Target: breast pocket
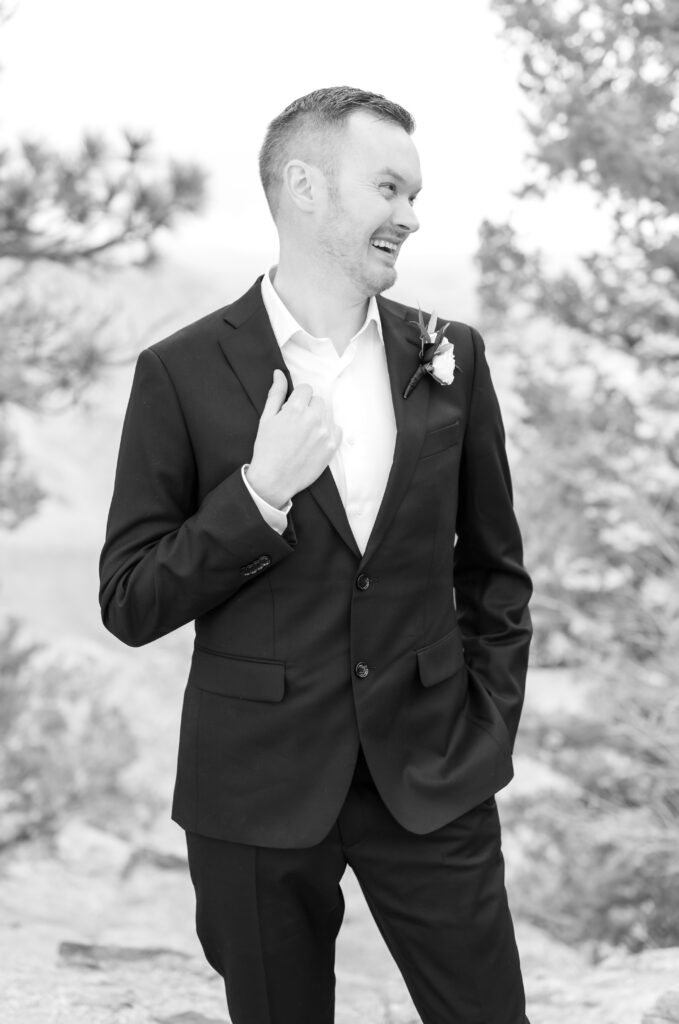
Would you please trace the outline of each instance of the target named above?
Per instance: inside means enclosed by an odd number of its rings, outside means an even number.
[[[429,432],[425,436],[420,453],[420,459],[428,458],[452,447],[459,442],[460,434],[460,420],[453,423]]]

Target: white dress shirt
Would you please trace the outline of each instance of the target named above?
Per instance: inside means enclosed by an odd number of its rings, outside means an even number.
[[[328,416],[341,431],[341,443],[329,465],[359,550],[363,553],[380,507],[392,463],[396,438],[396,425],[378,307],[374,296],[370,300],[365,322],[340,357],[330,338],[315,338],[301,328],[276,292],[268,273],[262,279],[262,298],[294,387],[304,382],[312,387],[314,395],[324,399]],[[242,472],[245,483],[266,522],[280,534],[285,530],[290,503],[282,510],[276,509],[254,492],[247,481],[245,465]]]

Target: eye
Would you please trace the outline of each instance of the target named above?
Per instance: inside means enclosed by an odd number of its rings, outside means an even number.
[[[396,194],[397,189],[394,182],[382,182],[379,187],[382,189],[390,190],[392,194]]]

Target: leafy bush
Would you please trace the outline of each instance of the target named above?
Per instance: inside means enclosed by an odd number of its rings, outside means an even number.
[[[129,264],[148,264],[157,258],[157,234],[173,228],[179,216],[199,212],[205,199],[206,172],[193,163],[157,159],[147,135],[125,132],[117,143],[87,133],[74,153],[63,152],[36,138],[7,141],[0,154],[0,529],[16,529],[37,511],[46,493],[30,470],[11,416],[17,407],[36,415],[75,403],[104,367],[117,360],[115,339],[101,336],[108,317],[95,310],[90,292],[95,268],[100,275]],[[53,830],[74,810],[101,824],[132,822],[145,805],[136,792],[130,813],[123,774],[134,753],[134,739],[126,721],[109,699],[109,680],[92,658],[73,662],[21,642],[16,624],[0,622],[0,846]],[[0,22],[8,18],[7,5],[0,0]]]
[[[649,666],[672,663],[667,655],[679,648],[679,364],[641,363],[636,355],[608,349],[603,343],[563,328],[555,330],[538,321],[531,326],[515,324],[502,330],[513,366],[514,385],[522,403],[521,424],[515,431],[515,476],[528,564],[534,575],[535,660],[542,665],[609,663],[611,656]]]
[[[676,688],[676,667],[679,662],[679,473],[672,443],[677,429],[675,368],[641,367],[635,356],[606,349],[602,343],[562,328],[547,335],[538,321],[518,332],[516,324],[505,333],[512,375],[520,403],[520,423],[513,432],[515,481],[528,563],[536,584],[533,612],[536,628],[534,664],[570,666],[588,695],[583,717],[524,722],[521,737],[523,748],[571,782],[575,794],[518,799],[508,806],[507,821],[531,859],[517,886],[517,909],[564,941],[590,944],[596,957],[617,944],[636,951],[647,946],[679,945],[679,694]]]
[[[679,829],[679,695],[668,681],[642,682],[633,668],[626,675],[590,688],[592,717],[569,717],[557,723],[527,722],[522,731],[522,745],[574,783],[574,793],[516,799],[509,804],[504,818],[530,856],[515,883],[516,909],[563,941],[588,944],[595,960],[616,945],[635,951],[651,946],[679,946],[679,861],[677,857],[677,833]]]
[[[0,847],[39,835],[52,834],[74,812],[97,826],[124,830],[143,814],[144,802],[126,791],[124,774],[135,755],[135,741],[122,713],[107,699],[108,680],[95,660],[80,656],[75,664],[21,640],[15,622],[0,626]]]
[[[525,542],[527,564],[535,580],[533,664],[570,667],[587,697],[582,717],[523,722],[521,747],[572,783],[570,793],[511,800],[505,819],[525,851],[528,865],[515,885],[517,909],[562,940],[589,944],[595,957],[619,945],[635,951],[650,946],[679,945],[679,695],[676,688],[679,635],[679,366],[662,353],[661,339],[652,339],[632,355],[562,326],[558,328],[519,307],[494,323],[487,335],[500,343],[513,392],[513,465],[517,504]]]

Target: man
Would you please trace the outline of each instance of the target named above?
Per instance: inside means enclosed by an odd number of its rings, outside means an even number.
[[[452,385],[423,370],[405,399],[407,385],[434,349],[421,343],[416,311],[380,297],[395,282],[399,248],[419,226],[412,206],[422,184],[411,115],[381,96],[346,87],[318,90],[292,103],[269,126],[260,157],[262,181],[280,237],[280,262],[240,299],[141,353],[126,418],[101,570],[103,622],[125,643],[140,646],[195,618],[196,643],[184,701],[173,817],[186,830],[190,870],[197,897],[197,929],[208,961],[223,975],[233,1024],[329,1024],[334,1018],[334,946],[344,910],[339,881],[349,862],[425,1024],[525,1024],[520,967],[506,900],[495,793],[512,778],[511,751],[520,713],[531,630],[527,607],[531,590],[514,513],[501,419],[478,332],[458,322],[446,326],[444,348],[455,355]]]

